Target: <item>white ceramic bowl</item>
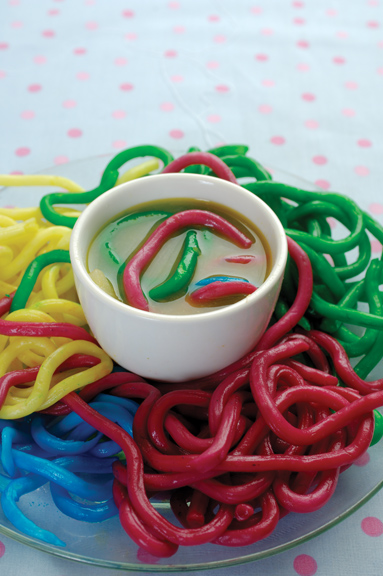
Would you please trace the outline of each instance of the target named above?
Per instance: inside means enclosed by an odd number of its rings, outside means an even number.
[[[254,347],[267,327],[278,297],[287,259],[287,241],[282,225],[272,210],[260,199],[240,186],[217,178],[184,173],[154,175],[122,184],[104,193],[87,207],[79,218],[73,230],[70,247],[71,259],[79,298],[90,327],[102,348],[119,364],[128,370],[151,379],[173,382],[189,380],[208,375],[236,361]],[[204,313],[178,316],[148,312],[131,307],[107,294],[92,281],[87,270],[87,257],[90,244],[103,225],[129,208],[142,203],[163,198],[177,198],[181,197],[214,201],[243,214],[255,224],[268,242],[272,260],[271,270],[267,278],[256,291],[235,304]]]

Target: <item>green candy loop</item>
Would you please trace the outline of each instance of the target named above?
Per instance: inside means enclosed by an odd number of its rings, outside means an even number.
[[[201,254],[197,239],[197,234],[193,229],[187,233],[182,254],[180,260],[174,273],[164,282],[151,290],[150,289],[149,295],[153,300],[158,301],[165,300],[177,294],[186,288],[192,279],[197,263],[198,256]]]
[[[10,310],[10,312],[25,308],[26,304],[35,284],[39,274],[47,266],[57,263],[71,263],[70,258],[69,251],[63,250],[52,250],[52,251],[39,255],[29,264],[15,293]]]
[[[374,432],[373,437],[371,441],[370,446],[372,446],[379,442],[383,436],[383,416],[379,411],[375,409],[374,412]]]
[[[59,204],[88,204],[106,191],[115,186],[119,176],[118,169],[127,162],[138,157],[151,156],[158,158],[166,165],[173,161],[173,157],[169,152],[162,148],[150,145],[141,145],[125,150],[116,155],[107,165],[102,175],[100,184],[92,190],[81,193],[53,193],[43,196],[40,202],[40,208],[43,215],[48,221],[56,225],[66,226],[72,229],[78,218],[57,213],[54,209],[54,205]]]

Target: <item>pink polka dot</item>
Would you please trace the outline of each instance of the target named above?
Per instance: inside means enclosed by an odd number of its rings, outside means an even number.
[[[215,61],[208,61],[206,65],[208,69],[217,69],[219,66],[219,62]]]
[[[268,114],[272,112],[272,106],[267,104],[263,104],[258,107],[258,111],[262,114]]]
[[[55,157],[54,160],[55,165],[59,165],[68,163],[69,162],[69,158],[68,157],[64,155],[62,155]]]
[[[164,102],[160,105],[160,109],[163,111],[170,111],[174,110],[175,107],[173,103],[169,102]]]
[[[329,225],[331,229],[335,229],[337,226],[337,221],[336,219],[332,217],[328,217],[327,220]]]
[[[133,41],[137,39],[137,34],[133,32],[132,32],[125,34],[125,39],[129,41]]]
[[[213,14],[208,16],[208,21],[211,22],[219,22],[220,20],[220,16],[216,14]]]
[[[366,139],[359,139],[357,143],[359,147],[366,148],[370,147],[372,146],[372,142],[370,140]]]
[[[174,75],[170,77],[170,80],[174,83],[179,83],[183,82],[184,79],[183,76],[179,75]]]
[[[60,11],[59,9],[50,9],[52,10],[48,10],[47,14],[51,16],[59,15]]]
[[[347,38],[348,36],[348,32],[343,30],[339,30],[341,31],[337,31],[336,35],[340,38]]]
[[[318,128],[319,127],[319,123],[315,120],[310,119],[305,121],[305,125],[308,129],[312,129],[314,130]]]
[[[253,6],[251,9],[251,13],[256,14],[261,14],[262,12],[262,8],[259,6]]]
[[[85,23],[85,28],[88,30],[96,30],[98,27],[99,26],[97,22],[93,21],[89,21]]]
[[[0,79],[3,78],[7,77],[6,76],[6,72],[2,70],[0,70]]]
[[[179,9],[180,5],[180,3],[176,1],[172,1],[168,3],[168,8],[174,10]]]
[[[330,188],[330,182],[326,181],[328,180],[318,179],[320,180],[315,181],[316,186],[324,190],[329,190]]]
[[[306,71],[310,70],[310,65],[306,63],[298,63],[297,68],[298,70],[302,72],[306,72]]]
[[[217,114],[212,114],[207,117],[207,121],[211,123],[217,123],[221,122],[221,116]]]
[[[346,61],[344,57],[339,56],[335,56],[333,59],[333,62],[336,64],[341,65],[345,64]]]
[[[375,29],[380,27],[380,25],[378,21],[368,21],[367,23],[367,27]]]
[[[279,136],[277,135],[270,138],[270,142],[275,145],[281,145],[285,144],[285,139],[283,136]]]
[[[368,167],[361,165],[359,165],[354,168],[354,172],[358,175],[361,176],[365,176],[369,175],[370,171]]]
[[[73,50],[73,53],[76,55],[82,55],[86,53],[87,52],[86,48],[82,47],[78,47]]]
[[[378,46],[379,48],[383,48],[383,40],[382,40],[378,42]]]
[[[214,36],[213,41],[216,43],[225,43],[227,39],[225,35],[219,34],[221,35],[218,35]]]
[[[31,119],[35,117],[35,112],[30,110],[26,110],[22,112],[21,112],[20,116],[22,117],[20,118],[27,119],[25,120]]]
[[[368,464],[370,460],[370,456],[368,452],[365,452],[365,453],[356,460],[355,460],[353,464],[359,467],[362,467]],[[381,246],[380,242],[378,242],[380,249],[381,251]]]
[[[123,149],[127,147],[127,142],[124,140],[117,140],[112,143],[113,148],[118,149]]]
[[[76,107],[77,103],[75,100],[65,100],[62,104],[63,107],[68,109]]]
[[[120,85],[120,90],[125,91],[130,91],[134,89],[134,88],[133,84],[129,83],[124,83]]]
[[[47,60],[48,59],[44,56],[42,55],[38,55],[34,57],[33,61],[37,64],[45,64]]]
[[[169,136],[174,139],[181,139],[184,137],[184,133],[182,130],[178,129],[173,129],[169,132]]]
[[[222,84],[220,84],[215,86],[215,90],[220,93],[226,93],[230,91],[230,87],[228,85]]]
[[[181,25],[178,25],[174,27],[173,28],[174,33],[178,34],[182,34],[185,33],[186,28],[185,27]]]
[[[10,174],[13,175],[20,175],[24,174],[24,172],[20,170],[13,170],[15,171],[11,171]],[[10,207],[15,207],[13,206],[7,206]]]
[[[21,148],[17,148],[15,151],[16,156],[20,157],[24,157],[29,155],[31,152],[30,148],[26,147],[19,147]]]
[[[273,80],[269,79],[265,79],[263,80],[262,81],[262,85],[266,87],[272,87],[276,84],[275,83]]]
[[[379,1],[377,0],[369,0],[368,3],[369,6],[379,6]]]
[[[346,89],[350,90],[354,90],[358,88],[358,83],[354,81],[347,81],[344,85]]]
[[[295,557],[293,564],[294,569],[299,576],[313,576],[317,571],[317,563],[313,557],[305,554],[302,554]]]
[[[23,27],[23,22],[19,21],[15,21],[11,23],[11,27],[15,29],[17,29]]]
[[[90,6],[95,4],[95,0],[85,0],[84,4]]]
[[[9,44],[5,42],[0,42],[0,50],[5,50],[9,48]]]
[[[167,58],[174,58],[178,56],[178,55],[177,51],[173,49],[168,49],[170,50],[165,51],[164,56]]]
[[[41,91],[42,87],[40,84],[32,84],[28,86],[28,91],[32,93],[35,93]]]
[[[331,17],[333,17],[337,15],[337,10],[333,9],[328,9],[326,12],[327,15]]]
[[[67,135],[72,138],[78,138],[82,136],[82,132],[80,129],[76,128],[72,128],[67,131]]]
[[[260,62],[264,62],[268,60],[268,55],[263,53],[259,53],[254,56],[255,60],[259,61]]]
[[[90,74],[88,72],[82,71],[77,73],[76,76],[77,79],[82,81],[86,81],[90,78]]]
[[[52,38],[56,35],[55,31],[51,30],[46,30],[42,31],[41,35],[46,38]]]
[[[4,555],[5,551],[5,546],[3,542],[1,540],[0,543],[0,558]]]
[[[326,157],[321,155],[317,155],[312,158],[312,161],[317,165],[325,165],[328,161]]]
[[[305,19],[301,18],[294,18],[293,21],[294,24],[297,25],[304,25],[306,23]]]
[[[9,5],[14,6],[18,5],[20,4],[20,0],[9,0]]]
[[[274,31],[273,29],[269,28],[265,28],[261,30],[261,34],[265,36],[269,36],[273,35]]]
[[[383,535],[383,524],[378,518],[370,516],[372,517],[367,517],[363,519],[361,523],[361,527],[364,533],[369,536],[373,537],[377,537]]]
[[[117,110],[112,112],[112,117],[116,119],[122,119],[126,117],[126,112],[122,110]]]
[[[380,215],[383,214],[383,204],[379,203],[371,203],[368,208],[371,213],[376,215]]]
[[[292,1],[292,6],[295,8],[300,8],[304,7],[304,2],[302,2],[298,0],[297,0],[293,2]]]
[[[377,72],[379,75],[383,75],[383,67],[381,67],[377,69]]]
[[[122,12],[122,16],[125,18],[133,18],[135,15],[134,11],[130,10],[125,10]]]
[[[355,110],[350,108],[346,108],[342,110],[342,113],[344,116],[351,117],[355,116]]]
[[[316,98],[316,96],[314,94],[310,93],[303,93],[301,97],[302,97],[303,100],[307,102],[311,102],[315,100]]]
[[[381,243],[377,240],[372,240],[371,243],[371,249],[373,253],[376,253],[381,254],[382,252],[382,247]]]
[[[125,66],[128,62],[128,60],[126,58],[122,57],[118,57],[114,60],[114,64],[118,66]]]
[[[306,40],[300,40],[297,42],[297,46],[300,48],[304,49],[308,49],[310,45],[308,41]]]

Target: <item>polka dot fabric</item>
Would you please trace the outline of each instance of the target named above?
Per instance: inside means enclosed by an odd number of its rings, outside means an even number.
[[[245,0],[235,3],[228,0],[112,0],[3,0],[0,23],[0,173],[30,173],[100,154],[113,154],[129,146],[145,143],[159,144],[178,154],[195,145],[205,149],[225,142],[250,144],[251,154],[271,168],[276,167],[302,177],[322,189],[348,194],[383,225],[382,164],[383,134],[382,106],[383,96],[383,0]],[[383,494],[378,493],[371,501],[333,530],[293,549],[253,564],[215,570],[214,575],[244,576],[249,573],[279,576],[332,576],[336,574],[381,576],[383,563]],[[23,546],[0,534],[0,573],[15,576],[27,565],[30,576],[72,576],[73,564]],[[94,568],[76,564],[77,576],[94,575]],[[369,455],[357,462],[359,470],[368,469]],[[111,576],[109,570],[97,569],[99,576]],[[372,243],[373,256],[380,257],[377,246]],[[149,561],[143,552],[141,562]]]

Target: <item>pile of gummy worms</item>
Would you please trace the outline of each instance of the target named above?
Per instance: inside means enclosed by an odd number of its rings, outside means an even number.
[[[383,316],[381,292],[381,260],[371,258],[369,233],[383,245],[383,228],[347,197],[329,192],[309,192],[271,181],[270,173],[247,155],[247,146],[224,146],[205,153],[195,149],[175,160],[167,151],[153,146],[142,146],[123,151],[109,162],[96,189],[85,193],[73,182],[56,177],[0,176],[0,185],[55,185],[69,191],[44,195],[39,209],[0,209],[0,387],[1,461],[4,473],[0,475],[1,504],[5,515],[20,531],[55,545],[65,545],[58,537],[35,525],[21,513],[16,503],[21,496],[48,483],[58,510],[78,520],[98,522],[118,513],[121,524],[131,539],[155,556],[169,557],[180,547],[210,543],[228,546],[246,546],[268,536],[288,512],[311,512],[326,504],[334,492],[340,474],[383,435],[381,416],[375,409],[383,404],[383,379],[370,382],[364,380],[382,358]],[[150,382],[127,371],[114,371],[113,363],[93,339],[76,296],[68,253],[68,241],[79,212],[62,205],[88,203],[121,180],[144,176],[159,167],[155,160],[138,166],[120,177],[118,171],[129,159],[152,156],[164,165],[162,172],[180,171],[212,174],[239,184],[246,177],[245,187],[263,199],[278,215],[288,235],[289,258],[281,293],[271,324],[254,350],[232,365],[208,377],[178,385]],[[170,505],[182,528],[170,523],[151,505],[151,496],[171,490]],[[333,239],[328,220],[336,218],[348,232],[343,239]],[[353,260],[346,256],[357,247],[358,256]],[[360,358],[353,369],[348,358]]]

